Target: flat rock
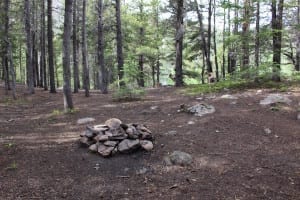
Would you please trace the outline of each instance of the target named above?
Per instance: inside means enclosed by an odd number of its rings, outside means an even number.
[[[239,98],[229,94],[224,94],[226,95],[223,95],[219,98],[224,99],[231,99],[234,100]]]
[[[169,157],[170,160],[173,165],[187,166],[191,164],[193,160],[192,156],[189,154],[184,152],[178,151],[174,151]]]
[[[133,151],[134,150],[135,150],[140,147],[140,143],[139,140],[134,140],[124,139],[123,141],[118,144],[118,150],[122,153],[128,153]]]
[[[108,147],[102,144],[99,144],[98,149],[98,153],[104,157],[106,157],[110,156],[112,152],[114,149],[114,147]]]
[[[269,94],[266,98],[260,101],[260,105],[268,105],[276,103],[282,103],[289,104],[293,101],[291,100],[287,97],[287,96],[279,94]]]
[[[187,111],[194,114],[196,116],[202,116],[213,113],[216,111],[214,107],[215,106],[205,104],[203,103],[199,104],[197,104],[191,107],[187,108]]]
[[[114,147],[119,143],[115,141],[107,141],[103,143],[105,144],[103,145],[107,146]]]
[[[121,120],[120,120],[116,118],[112,118],[108,120],[105,122],[105,125],[109,127],[111,129],[116,129],[120,128],[121,123],[122,124]]]
[[[147,151],[151,151],[153,148],[154,147],[152,142],[147,140],[140,140],[140,144],[143,149]]]
[[[80,125],[90,123],[95,121],[95,119],[90,117],[85,117],[87,118],[82,118],[77,120],[77,124]]]
[[[99,142],[103,142],[109,140],[109,136],[107,135],[102,135],[100,134],[94,137],[95,142],[96,141]]]

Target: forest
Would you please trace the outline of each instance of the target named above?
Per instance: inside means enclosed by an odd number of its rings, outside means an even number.
[[[1,15],[1,45],[1,78],[5,83],[6,90],[14,90],[15,83],[22,83],[27,85],[29,93],[34,93],[34,88],[39,87],[49,91],[55,94],[57,88],[65,87],[65,93],[76,92],[80,89],[84,89],[85,95],[89,97],[89,89],[95,89],[107,94],[109,88],[117,88],[123,85],[129,88],[138,88],[171,85],[180,86],[194,84],[206,84],[210,76],[216,82],[228,80],[244,79],[258,81],[263,77],[275,81],[280,81],[282,77],[297,77],[300,63],[299,52],[300,45],[299,24],[299,1],[290,0],[285,2],[281,0],[264,1],[236,0],[218,1],[214,0],[204,1],[172,1],[146,0],[132,1],[128,0],[120,1],[93,0],[87,1],[24,1],[5,0],[0,3]]]
[[[136,200],[172,199],[176,200],[195,199],[207,200],[218,199],[246,200],[250,199],[295,200],[300,197],[300,128],[300,0],[0,0],[0,199],[10,200],[55,199],[108,199]]]

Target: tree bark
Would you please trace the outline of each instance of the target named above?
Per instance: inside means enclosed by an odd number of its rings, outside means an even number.
[[[73,43],[73,79],[74,89],[74,93],[78,93],[79,87],[79,74],[78,57],[78,49],[77,32],[77,22],[78,24],[77,17],[77,0],[73,0],[73,33],[72,37]]]
[[[250,0],[244,0],[244,8],[242,30],[242,63],[241,70],[245,70],[248,69],[249,65],[249,37],[250,19]],[[246,76],[248,76],[247,74]]]
[[[214,56],[215,60],[216,74],[215,72],[216,76],[216,80],[219,81],[219,67],[218,63],[217,50],[216,35],[216,0],[214,0],[214,13],[213,17],[214,25],[213,37],[214,47]]]
[[[71,78],[70,65],[70,46],[72,22],[72,0],[65,0],[65,13],[64,22],[63,43],[63,75],[64,83],[63,87],[64,101],[64,107],[65,111],[67,111],[71,109],[73,109],[73,105],[71,87],[70,88],[71,83],[70,78]]]
[[[256,6],[256,28],[255,45],[255,66],[258,67],[259,67],[259,63],[260,47],[260,35],[259,37],[260,31],[260,1],[257,1]]]
[[[49,67],[50,85],[50,93],[56,93],[55,79],[54,60],[53,40],[53,30],[52,25],[53,27],[52,16],[52,0],[47,0],[48,4],[47,2],[47,28],[48,46],[48,63]]]
[[[32,61],[33,57],[32,44],[33,40],[32,42],[31,24],[31,20],[30,16],[31,11],[30,7],[30,2],[29,0],[25,0],[24,2],[25,14],[25,22],[26,40],[26,68],[27,74],[26,72],[28,90],[29,94],[33,94],[35,93],[34,89],[33,70],[33,63]]]
[[[82,23],[82,60],[83,68],[84,78],[84,82],[85,96],[88,97],[90,96],[89,92],[90,86],[89,72],[88,61],[87,49],[86,32],[86,0],[83,0],[82,2],[83,7]]]
[[[183,49],[183,45],[184,27],[183,19],[184,9],[183,0],[178,0],[177,5],[177,11],[176,16],[177,14],[176,27],[176,55],[175,74],[175,85],[176,87],[180,87],[184,85],[183,78],[182,68],[183,60],[182,55]]]
[[[45,0],[41,0],[41,42],[40,40],[41,46],[40,64],[40,72],[41,82],[41,86],[44,87],[44,90],[48,90],[47,74],[46,63],[46,41],[45,43],[46,38],[46,34],[45,15]]]
[[[211,56],[211,26],[212,10],[212,0],[209,0],[208,17],[208,28],[207,45],[207,56],[208,60],[210,63],[208,66],[207,71],[208,73],[212,73],[213,71],[211,62],[210,58],[211,58],[210,54]]]
[[[271,11],[272,9],[272,21],[273,41],[273,68],[272,72],[273,72],[272,76],[272,80],[275,81],[280,81],[280,73],[281,55],[281,51],[282,31],[282,22],[283,10],[283,6],[284,0],[279,0],[277,9],[277,0],[272,0]],[[278,11],[278,15],[277,13]]]
[[[100,83],[100,89],[103,94],[107,94],[108,92],[108,72],[105,66],[104,46],[104,36],[103,17],[103,0],[98,0],[98,57],[99,67],[98,76],[98,80]]]
[[[300,71],[300,0],[298,0],[297,11],[297,36],[296,34],[297,40],[296,56],[295,70],[297,71]]]
[[[120,82],[120,87],[125,86],[125,83],[123,79],[124,73],[123,64],[124,66],[123,49],[123,42],[121,24],[121,9],[120,0],[116,0],[116,31],[117,49],[117,53],[118,71],[118,78]]]

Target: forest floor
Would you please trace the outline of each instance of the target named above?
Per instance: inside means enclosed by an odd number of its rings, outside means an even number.
[[[300,89],[292,88],[285,93],[292,101],[291,105],[279,104],[273,109],[269,106],[259,106],[259,101],[274,91],[268,90],[225,91],[220,93],[194,96],[188,96],[173,88],[148,89],[143,100],[131,102],[114,102],[111,95],[103,95],[92,90],[90,98],[85,98],[84,93],[74,94],[73,98],[77,111],[71,114],[62,114],[63,106],[63,98],[61,90],[55,95],[38,88],[33,96],[24,94],[22,87],[18,87],[18,101],[13,101],[4,95],[4,89],[1,84],[0,93],[0,200],[63,199],[77,200],[90,199],[128,199],[133,200],[176,199],[180,200],[191,199],[211,200],[218,199],[251,199],[270,199],[275,200],[300,199],[300,121],[296,119],[300,98]],[[132,154],[118,154],[109,158],[103,158],[96,154],[89,153],[87,149],[79,147],[78,142],[79,134],[85,130],[85,125],[77,125],[77,120],[84,117],[93,117],[97,120],[91,124],[100,124],[113,117],[121,119],[125,123],[137,122],[147,125],[155,137],[154,148],[151,152],[140,151]],[[188,167],[172,166],[165,166],[163,157],[176,150],[187,152],[193,156],[193,163]],[[201,117],[197,117],[187,113],[177,111],[181,104],[192,105],[202,102],[215,106],[217,112]],[[236,96],[238,100],[220,99],[221,95],[230,93]]]

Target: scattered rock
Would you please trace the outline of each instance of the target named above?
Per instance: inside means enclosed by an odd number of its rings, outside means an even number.
[[[174,165],[186,166],[191,164],[193,159],[191,155],[187,153],[179,151],[174,151],[169,157],[171,163]]]
[[[122,123],[121,120],[120,120],[116,118],[112,118],[110,119],[105,122],[105,125],[109,127],[111,129],[118,129]]]
[[[272,133],[271,129],[268,128],[264,128],[264,130],[265,134],[269,134],[268,135]]]
[[[267,105],[279,103],[283,103],[290,104],[292,102],[289,98],[284,95],[278,94],[269,94],[266,98],[260,101],[260,105]]]
[[[188,112],[192,113],[196,116],[201,116],[199,117],[209,114],[214,113],[216,111],[214,107],[215,106],[205,104],[203,103],[199,104],[198,104],[188,108]]]
[[[154,147],[152,142],[147,140],[140,140],[140,144],[143,149],[147,151],[151,151],[153,148]]]
[[[223,95],[219,98],[224,99],[230,99],[235,100],[233,99],[238,99],[238,98],[234,96],[229,94],[224,94],[226,95]]]
[[[168,137],[168,135],[172,136],[176,136],[177,132],[178,131],[172,131],[174,130],[170,131],[169,131],[166,133],[164,134],[167,135]]]
[[[190,121],[189,120],[188,125],[194,125],[196,123],[194,121]]]
[[[82,118],[77,120],[77,124],[80,125],[90,123],[95,121],[95,119],[90,117],[85,117],[87,118]]]
[[[140,147],[140,143],[139,140],[132,140],[127,139],[123,140],[123,141],[119,143],[118,147],[118,151],[120,151],[122,153],[128,153],[133,151],[134,150],[135,150]]]

